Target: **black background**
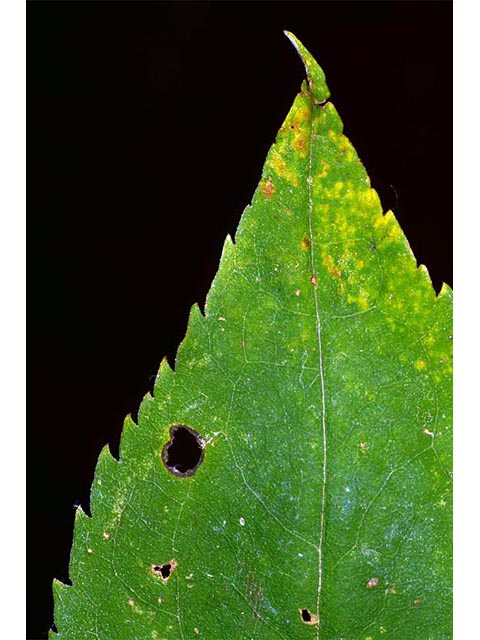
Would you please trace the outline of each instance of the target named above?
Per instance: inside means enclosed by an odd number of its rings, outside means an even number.
[[[386,209],[393,207],[419,262],[427,265],[437,291],[443,280],[451,284],[452,118],[451,2],[28,2],[28,114],[29,426],[28,467],[28,638],[45,638],[52,621],[51,582],[54,576],[66,582],[75,506],[81,503],[88,512],[89,490],[98,453],[107,441],[116,456],[124,416],[135,411],[151,384],[164,353],[173,365],[176,349],[184,334],[190,305],[203,301],[217,267],[225,235],[232,234],[258,182],[265,155],[303,80],[303,66],[281,30],[291,29],[313,53],[326,72],[333,101]]]

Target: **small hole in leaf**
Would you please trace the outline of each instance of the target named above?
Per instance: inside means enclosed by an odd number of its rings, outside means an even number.
[[[179,477],[188,477],[193,476],[197,469],[203,461],[205,441],[201,437],[196,431],[185,425],[173,425],[170,429],[170,441],[165,444],[162,451],[162,461],[169,472]]]
[[[171,561],[161,565],[152,565],[151,568],[152,573],[160,577],[164,582],[168,581],[168,580],[178,565],[175,559]]]
[[[165,579],[169,577],[170,575],[171,570],[171,566],[168,562],[167,564],[163,565],[159,568],[159,571],[163,578]]]
[[[301,610],[302,620],[306,622],[310,622],[311,620],[311,615],[308,609],[303,609]]]
[[[314,625],[318,623],[319,619],[317,615],[313,614],[306,608],[299,609],[299,610],[302,621],[306,624],[310,625]]]

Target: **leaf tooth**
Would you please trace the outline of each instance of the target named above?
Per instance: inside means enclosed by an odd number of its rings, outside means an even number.
[[[158,400],[166,397],[174,382],[174,372],[172,368],[169,364],[166,356],[164,356],[161,362],[154,384],[153,395],[156,400]]]
[[[223,247],[218,270],[215,276],[210,289],[206,296],[205,309],[205,317],[207,318],[216,312],[216,307],[215,302],[228,282],[235,269],[235,261],[236,247],[229,233],[225,239]],[[237,231],[237,234],[240,230],[240,225]]]
[[[52,586],[54,597],[62,597],[66,590],[71,588],[72,585],[69,585],[64,583],[56,578],[54,578],[53,581]]]
[[[117,470],[119,463],[112,455],[108,444],[101,449],[96,466],[90,499],[90,510],[93,518],[95,518],[98,511],[105,508],[105,504],[103,504],[104,494],[102,485],[104,478],[109,476],[117,481],[119,480]]]
[[[198,323],[203,324],[205,317],[198,303],[194,303],[190,310],[188,323],[187,327],[187,331],[190,330],[195,330],[195,328]]]
[[[417,286],[419,291],[423,289],[428,297],[429,304],[433,304],[435,301],[437,295],[427,267],[421,263],[417,268],[417,274],[418,282]]]
[[[384,218],[388,231],[388,236],[392,238],[396,242],[398,246],[402,248],[406,255],[409,267],[412,272],[414,271],[417,265],[416,258],[410,244],[401,227],[396,216],[392,210],[385,211]]]
[[[85,511],[81,505],[80,505],[76,508],[75,515],[75,526],[81,526],[80,523],[85,520],[89,521],[91,518]]]
[[[129,413],[124,420],[120,443],[120,459],[122,462],[128,459],[130,450],[133,443],[133,439],[136,431],[138,427]],[[153,400],[150,395],[151,394],[147,394],[141,404],[139,410],[139,415],[143,406],[148,395],[153,402]]]
[[[176,369],[178,365],[179,356],[180,352],[189,339],[194,334],[198,332],[198,329],[201,329],[205,321],[205,317],[202,312],[198,304],[199,303],[194,303],[190,309],[185,338],[181,344],[177,353],[176,364]]]
[[[194,353],[198,351],[198,353],[202,352],[201,343],[204,338],[204,331],[202,330],[205,322],[205,317],[202,313],[198,304],[196,303],[191,307],[185,336],[178,349],[175,362],[175,372],[177,373],[185,367],[190,368],[195,360]]]
[[[448,299],[448,300],[452,298],[453,294],[452,288],[447,284],[448,283],[443,282],[440,290],[437,296],[437,300],[439,300],[442,298]]]
[[[235,250],[235,244],[230,234],[226,235],[222,249],[220,261],[220,268],[224,265],[230,265],[233,261]]]
[[[230,246],[235,244],[233,238],[232,240],[231,234],[227,234],[227,235],[224,242],[224,250],[226,246]]]
[[[117,465],[119,461],[115,457],[112,453],[109,444],[106,444],[102,449],[99,456],[99,465],[102,461],[108,466]]]
[[[75,513],[74,542],[70,556],[69,569],[69,576],[73,587],[81,571],[81,566],[85,551],[89,554],[93,552],[91,539],[94,522],[92,518],[79,506]]]
[[[170,366],[168,362],[168,360],[166,356],[164,356],[161,361],[159,369],[158,376],[173,374],[173,370]]]
[[[72,586],[64,583],[54,577],[52,586],[54,605],[54,618],[57,629],[63,628],[63,626],[67,627],[66,614],[69,609],[69,602],[72,592]],[[50,630],[49,635],[50,640],[61,637],[62,633]]]
[[[418,266],[418,271],[423,278],[425,283],[434,291],[434,287],[428,269],[425,264],[421,264],[419,265]]]

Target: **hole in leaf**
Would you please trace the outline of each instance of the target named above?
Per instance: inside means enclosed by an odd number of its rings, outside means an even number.
[[[179,564],[173,558],[170,562],[160,565],[152,565],[151,568],[152,573],[160,577],[164,582],[168,581],[168,580]]]
[[[302,621],[306,624],[311,625],[315,625],[318,623],[319,619],[317,615],[313,614],[306,608],[299,609],[299,610]]]
[[[162,461],[169,472],[179,477],[188,477],[193,476],[197,469],[203,461],[205,441],[196,431],[185,425],[173,425],[170,429],[170,441],[165,444],[162,451]]]

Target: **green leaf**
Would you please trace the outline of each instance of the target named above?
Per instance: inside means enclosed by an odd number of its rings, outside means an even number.
[[[242,218],[234,242],[227,237],[218,273],[208,294],[204,316],[196,305],[192,308],[187,334],[177,353],[175,372],[163,360],[152,396],[146,395],[139,412],[139,425],[126,418],[118,462],[105,448],[100,455],[91,494],[91,518],[78,508],[69,570],[73,587],[54,582],[55,618],[59,638],[137,639],[265,639],[378,640],[440,640],[451,636],[451,291],[445,285],[437,298],[424,266],[419,268],[392,211],[384,215],[378,198],[331,102],[322,70],[299,41],[288,33],[304,62],[308,75],[267,157],[259,185]]]

